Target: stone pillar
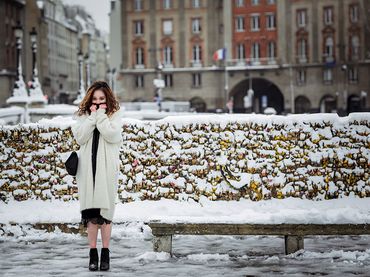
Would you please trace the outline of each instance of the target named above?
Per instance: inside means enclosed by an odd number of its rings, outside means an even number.
[[[158,235],[153,237],[153,248],[154,252],[165,252],[170,253],[171,257],[172,255],[172,235],[168,235],[158,236]]]
[[[303,236],[299,236],[287,235],[285,237],[285,254],[287,255],[298,251],[302,249],[304,249],[304,238]]]

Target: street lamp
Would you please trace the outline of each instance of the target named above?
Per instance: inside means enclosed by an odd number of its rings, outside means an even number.
[[[113,68],[112,71],[112,81],[111,88],[114,93],[115,88],[115,84],[116,76],[115,77],[116,72],[116,68]]]
[[[32,78],[31,84],[30,91],[31,102],[37,102],[46,103],[46,100],[44,96],[38,79],[37,60],[36,61],[37,53],[37,33],[35,27],[33,27],[30,33],[29,32],[31,42],[32,56],[33,65]]]
[[[26,86],[23,79],[22,70],[22,61],[21,57],[22,47],[23,32],[23,28],[18,21],[17,26],[13,27],[14,31],[14,34],[16,38],[16,51],[17,63],[16,80],[14,85],[13,94],[14,97],[21,97],[28,98],[28,94],[26,88]],[[28,100],[25,101],[28,102]]]
[[[79,80],[79,88],[77,96],[77,99],[72,103],[76,104],[79,104],[83,99],[85,95],[85,91],[83,77],[83,54],[81,50],[80,49],[77,55],[78,61]]]
[[[162,78],[162,73],[163,67],[162,63],[159,62],[156,68],[157,74],[157,78],[153,81],[155,88],[155,101],[156,101],[158,106],[158,110],[161,111],[162,109],[161,105],[162,99],[162,90],[165,86],[164,80]]]
[[[90,72],[89,54],[87,52],[84,58],[85,59],[86,71],[86,86],[89,87],[91,83]]]

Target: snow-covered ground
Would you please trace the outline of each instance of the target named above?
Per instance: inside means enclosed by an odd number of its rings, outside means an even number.
[[[124,204],[120,203],[116,205],[114,222],[148,222],[152,220],[159,220],[165,222],[195,222],[254,223],[267,224],[290,223],[338,224],[349,223],[370,223],[370,198],[349,197],[338,199],[317,201],[289,198],[280,200],[276,199],[256,202],[244,199],[239,201],[211,201],[202,196],[199,203],[192,200],[182,201],[163,199],[156,201],[136,201]],[[0,223],[16,222],[20,224],[29,223],[78,223],[80,219],[79,206],[79,201],[64,202],[60,200],[47,201],[37,200],[29,200],[20,202],[12,200],[8,204],[0,203]]]
[[[289,255],[283,255],[283,238],[270,236],[175,236],[173,242],[173,258],[165,253],[152,253],[151,233],[149,227],[141,223],[119,224],[113,227],[111,245],[111,272],[89,272],[87,268],[88,260],[87,238],[79,235],[67,234],[56,231],[52,233],[31,229],[23,226],[4,226],[5,231],[10,231],[15,235],[11,237],[0,236],[0,268],[1,276],[143,276],[151,277],[156,276],[202,276],[206,277],[223,276],[275,276],[279,275],[300,276],[318,275],[341,276],[369,276],[370,268],[370,236],[314,237],[306,237],[305,242],[305,250]]]

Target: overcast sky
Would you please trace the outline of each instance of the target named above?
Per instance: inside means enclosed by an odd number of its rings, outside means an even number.
[[[104,31],[109,32],[109,17],[108,15],[110,11],[110,0],[62,0],[65,4],[69,4],[71,5],[75,4],[79,5],[84,6],[88,13],[90,13],[93,18],[98,29]]]

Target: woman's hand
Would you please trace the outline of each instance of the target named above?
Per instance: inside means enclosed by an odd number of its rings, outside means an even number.
[[[94,104],[93,103],[90,107],[90,111],[92,112],[96,112],[96,105]]]
[[[99,108],[103,109],[107,109],[107,105],[105,103],[101,103],[103,104],[100,104]]]

